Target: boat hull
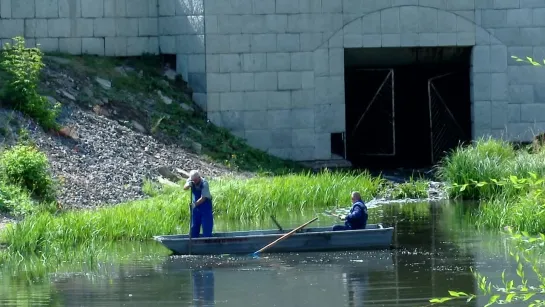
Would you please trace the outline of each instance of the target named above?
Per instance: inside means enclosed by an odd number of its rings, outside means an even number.
[[[313,252],[328,251],[381,249],[389,248],[392,242],[394,227],[383,228],[375,223],[361,230],[331,231],[331,227],[312,228],[304,229],[288,238],[279,242],[266,250],[265,253]],[[187,254],[200,255],[245,254],[253,253],[274,241],[289,231],[289,229],[283,231],[275,230],[264,230],[215,233],[211,238],[194,238],[190,240],[188,235],[172,235],[156,236],[153,238],[177,255],[183,255]]]

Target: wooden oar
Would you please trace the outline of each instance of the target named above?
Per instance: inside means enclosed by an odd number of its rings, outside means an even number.
[[[286,234],[269,244],[257,251],[253,253],[254,258],[255,257],[259,255],[258,254],[262,252],[279,242],[287,238],[299,230],[318,219],[318,217],[315,217],[315,218],[296,228]]]
[[[281,226],[276,220],[272,214],[270,217],[275,224],[279,230],[280,231],[282,232],[283,230]]]

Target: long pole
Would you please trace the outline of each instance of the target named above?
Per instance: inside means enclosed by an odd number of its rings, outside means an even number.
[[[192,217],[193,209],[191,205],[189,207],[190,212],[189,219],[189,230],[188,234],[189,238],[189,255],[191,255],[192,249],[192,221],[193,223]],[[189,189],[190,201],[190,205],[192,202],[192,188]]]
[[[254,256],[262,252],[279,242],[287,238],[293,234],[300,229],[304,228],[304,227],[318,219],[318,217],[315,217],[315,218],[296,228],[279,238],[271,243],[267,245],[261,249],[253,253]]]

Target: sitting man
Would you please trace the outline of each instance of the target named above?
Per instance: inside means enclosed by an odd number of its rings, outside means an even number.
[[[338,217],[345,221],[345,225],[335,225],[332,230],[334,231],[345,230],[349,230],[364,229],[367,223],[368,217],[367,207],[361,199],[361,196],[359,192],[352,192],[351,195],[352,203],[352,207],[349,214],[344,217]]]
[[[190,173],[186,183],[183,188],[185,190],[191,188],[192,199],[192,203],[190,204],[192,212],[191,225],[191,232],[190,234],[192,238],[198,238],[202,226],[203,237],[212,237],[213,221],[212,199],[208,182],[203,178],[202,178],[197,170],[192,170]]]

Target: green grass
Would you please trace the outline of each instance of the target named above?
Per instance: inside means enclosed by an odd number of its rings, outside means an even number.
[[[9,245],[9,250],[17,253],[54,252],[71,249],[77,246],[122,240],[149,240],[153,235],[164,234],[185,233],[187,229],[189,193],[178,188],[164,187],[159,191],[153,184],[147,184],[145,190],[154,196],[145,200],[135,201],[120,205],[83,211],[68,211],[57,214],[46,212],[28,216],[25,220],[5,230],[2,234],[2,241]],[[375,178],[366,173],[357,174],[342,172],[324,172],[317,174],[296,174],[272,177],[258,177],[246,180],[237,180],[226,178],[210,182],[214,200],[215,218],[219,220],[247,221],[267,219],[271,214],[300,214],[303,210],[333,208],[350,206],[350,192],[356,190],[361,191],[363,199],[369,199],[376,195],[383,179]]]
[[[524,178],[529,177],[530,171],[540,176],[545,175],[545,151],[540,151],[536,153],[531,153],[527,150],[521,149],[517,150],[509,143],[505,141],[497,139],[480,139],[470,146],[457,148],[450,154],[443,159],[438,167],[437,174],[440,180],[444,181],[450,184],[464,185],[479,182],[489,182],[494,179],[499,180],[513,176]],[[518,192],[509,185],[502,186],[492,185],[487,185],[483,187],[477,187],[473,185],[469,185],[462,191],[459,189],[450,189],[449,193],[451,197],[460,197],[464,199],[490,199],[499,195],[510,196],[516,196]]]

